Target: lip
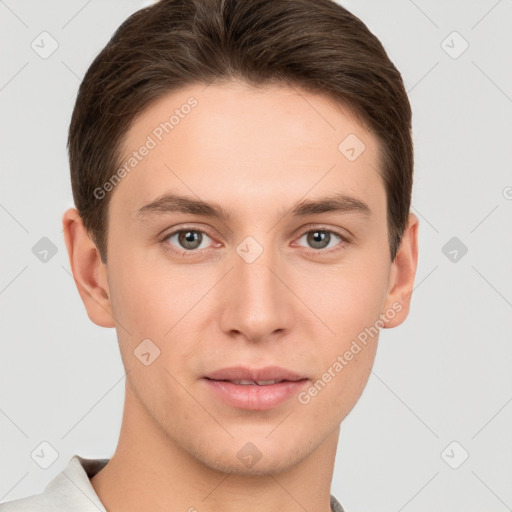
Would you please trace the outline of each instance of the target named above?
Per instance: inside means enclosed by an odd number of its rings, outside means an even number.
[[[257,369],[252,369],[245,367],[238,366],[218,370],[208,374],[203,379],[210,391],[229,405],[236,408],[251,410],[267,410],[281,405],[292,397],[297,395],[310,379],[295,372],[275,366],[270,366]],[[264,381],[273,380],[283,380],[274,384],[262,385],[252,384],[244,385],[231,382],[240,380]]]
[[[306,378],[305,376],[277,366],[269,366],[261,368],[256,368],[252,369],[244,366],[234,366],[217,370],[206,375],[205,378],[216,380],[256,380],[260,381],[265,380],[278,380],[297,381]]]

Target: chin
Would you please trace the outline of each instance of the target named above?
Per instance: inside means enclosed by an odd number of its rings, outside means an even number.
[[[188,443],[188,453],[201,464],[215,471],[228,474],[234,474],[244,476],[260,476],[283,473],[292,469],[310,456],[321,443],[321,438],[315,443],[309,435],[302,439],[291,432],[273,433],[268,437],[268,428],[264,434],[256,435],[245,435],[241,433],[230,439],[225,439],[221,442],[200,445]]]
[[[266,456],[262,454],[260,459],[253,464],[242,462],[237,454],[226,454],[225,452],[212,457],[204,457],[199,461],[203,464],[218,472],[243,476],[267,476],[271,474],[275,475],[289,471],[307,457],[307,453],[302,454],[297,451],[292,454],[274,451]]]

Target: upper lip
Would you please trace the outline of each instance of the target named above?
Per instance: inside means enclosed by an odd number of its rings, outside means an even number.
[[[251,368],[240,366],[234,366],[217,370],[205,375],[205,378],[213,380],[248,380],[257,381],[278,380],[297,381],[305,379],[306,377],[287,369],[275,366],[269,366],[261,368]]]

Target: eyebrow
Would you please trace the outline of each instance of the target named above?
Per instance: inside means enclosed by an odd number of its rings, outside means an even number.
[[[135,217],[140,220],[154,215],[179,212],[194,215],[199,215],[218,219],[224,222],[232,220],[232,214],[218,203],[214,202],[207,202],[189,197],[170,193],[162,195],[139,209],[135,213]],[[328,212],[339,213],[358,213],[370,218],[372,212],[368,205],[362,200],[340,193],[336,193],[326,197],[310,200],[302,200],[295,203],[287,214],[293,217],[300,217]]]

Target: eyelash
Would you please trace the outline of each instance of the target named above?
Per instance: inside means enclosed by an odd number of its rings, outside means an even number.
[[[196,256],[206,249],[182,250],[175,248],[167,242],[168,239],[177,234],[187,231],[191,231],[204,234],[213,239],[205,230],[193,227],[184,226],[179,229],[173,231],[165,235],[160,241],[166,251],[186,257],[191,257]],[[299,239],[312,232],[318,231],[333,234],[340,238],[341,242],[337,244],[334,248],[326,249],[318,249],[306,248],[306,251],[311,254],[329,254],[341,250],[341,246],[351,243],[348,237],[335,230],[329,229],[324,226],[317,226],[309,229],[303,232],[298,238]]]

